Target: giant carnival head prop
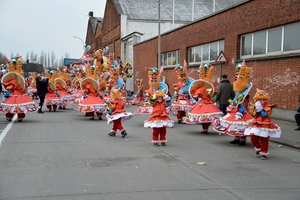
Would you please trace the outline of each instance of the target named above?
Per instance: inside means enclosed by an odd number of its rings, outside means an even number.
[[[2,78],[2,84],[6,90],[16,90],[20,91],[25,89],[26,86],[24,76],[23,78],[24,73],[22,69],[22,61],[21,56],[16,56],[18,57],[12,57],[12,59],[10,60],[5,57],[5,59],[8,64],[8,73],[5,74]]]
[[[262,100],[269,101],[270,99],[270,98],[269,94],[265,91],[257,88],[256,91],[256,92],[253,98],[254,102]]]
[[[199,67],[196,71],[199,75],[199,78],[206,81],[211,82],[212,82],[213,71],[215,70],[215,67],[209,63],[204,63],[206,64],[201,63]]]
[[[5,61],[7,62],[8,66],[8,72],[14,72],[20,74],[22,76],[24,76],[24,73],[22,69],[22,57],[20,56],[12,56],[10,61],[9,59],[5,57]]]
[[[211,82],[212,82],[212,78],[215,67],[209,63],[201,63],[199,67],[196,71],[198,75],[198,79],[193,82],[190,87],[190,93],[193,98],[198,98],[196,97],[204,98],[208,98],[212,97],[214,92],[214,88]]]
[[[161,90],[157,90],[155,93],[155,98],[156,96],[157,101],[160,101],[158,102],[162,101],[165,94],[165,91]]]
[[[184,65],[182,66],[178,64],[175,68],[174,70],[178,73],[177,74],[178,81],[184,83],[188,81],[187,66],[186,60],[185,62],[184,60]]]
[[[122,92],[120,88],[115,89],[111,90],[110,97],[110,98],[115,99],[121,99],[122,93]]]
[[[110,67],[110,79],[113,81],[117,82],[120,76],[120,69],[119,69],[120,67],[117,61],[115,61],[111,64],[113,65]]]
[[[163,69],[162,67],[159,71],[157,67],[147,68],[149,67],[145,68],[148,70],[148,81],[149,87],[154,89],[158,89],[162,78],[162,69]]]
[[[80,82],[80,86],[81,88],[85,93],[92,94],[97,97],[99,89],[99,85],[97,81],[97,76],[96,71],[94,66],[91,66],[87,68],[86,69],[85,79],[84,77]]]
[[[248,81],[250,73],[250,68],[246,66],[245,59],[242,64],[238,63],[236,70],[236,79],[233,84],[233,88],[236,93],[242,92],[243,91],[247,89],[249,84]]]
[[[136,79],[136,85],[139,91],[143,86],[142,83],[143,79]]]
[[[49,93],[53,93],[56,92],[55,79],[56,78],[58,78],[58,72],[53,70],[49,70],[51,71],[47,71],[47,74],[46,72],[45,77],[49,79],[48,84],[48,91]]]

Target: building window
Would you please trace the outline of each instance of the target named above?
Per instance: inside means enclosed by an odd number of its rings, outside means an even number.
[[[202,62],[200,61],[207,62],[214,62],[217,57],[218,56],[220,51],[224,51],[224,40],[220,41],[218,41],[210,43],[204,44],[198,46],[190,47],[188,50],[188,60],[191,65],[191,63],[194,64]]]
[[[161,54],[161,66],[173,66],[179,64],[180,64],[180,51],[178,50],[176,51],[174,51]]]
[[[300,52],[300,42],[298,34],[300,30],[300,22],[296,22],[291,24],[280,27],[276,27],[276,28],[259,31],[241,36],[241,58],[258,57],[270,55],[277,55],[285,53],[289,53],[292,51],[296,52]]]

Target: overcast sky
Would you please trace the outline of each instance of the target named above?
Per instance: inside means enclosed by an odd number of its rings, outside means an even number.
[[[57,60],[61,58],[67,53],[69,54],[71,58],[80,58],[83,53],[83,44],[81,40],[76,38],[72,38],[73,35],[80,38],[85,42],[88,20],[87,16],[90,11],[94,11],[94,17],[103,17],[104,15],[106,0],[0,0],[0,52],[10,58],[11,54],[16,55],[17,53],[25,59],[27,52],[31,53],[32,51],[39,56],[40,56],[42,50],[50,53],[54,50]]]

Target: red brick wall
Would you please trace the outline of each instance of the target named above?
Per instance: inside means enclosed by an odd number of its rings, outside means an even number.
[[[222,72],[227,74],[232,82],[233,81],[235,72],[235,61],[240,60],[239,53],[239,36],[243,34],[249,33],[282,25],[300,20],[300,0],[294,0],[284,1],[282,0],[254,0],[239,6],[231,9],[227,11],[194,23],[161,36],[161,53],[177,50],[180,50],[180,60],[181,64],[188,59],[188,53],[187,51],[189,47],[224,39],[225,43],[224,53],[228,62],[222,66]],[[265,89],[271,95],[271,103],[277,103],[279,108],[294,110],[298,104],[300,74],[300,57],[287,57],[286,58],[246,60],[247,66],[251,68],[251,72],[249,82],[253,82],[253,88],[250,94],[252,98],[255,92],[255,88]],[[157,65],[157,38],[156,38],[134,46],[134,61],[136,78],[140,78],[147,80],[147,73],[144,69],[145,66],[153,67]],[[177,77],[173,69],[166,69],[163,73],[171,87],[171,94],[173,91],[172,84],[177,82]],[[216,80],[220,75],[219,66],[216,65],[216,69],[213,78],[214,84],[217,84]],[[144,80],[144,88],[148,88],[148,83]],[[195,72],[190,75],[195,78]]]
[[[110,53],[114,53],[116,55],[120,55],[121,50],[120,39],[120,34],[121,36],[120,29],[120,16],[117,11],[114,3],[113,0],[107,0],[105,13],[103,22],[102,33],[102,45],[97,48],[103,48],[103,46],[109,46],[110,50],[109,51]]]

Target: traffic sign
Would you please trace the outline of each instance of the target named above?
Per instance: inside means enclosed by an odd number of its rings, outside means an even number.
[[[223,51],[220,51],[220,52],[215,61],[215,62],[219,62],[223,63],[227,62],[226,58]]]

